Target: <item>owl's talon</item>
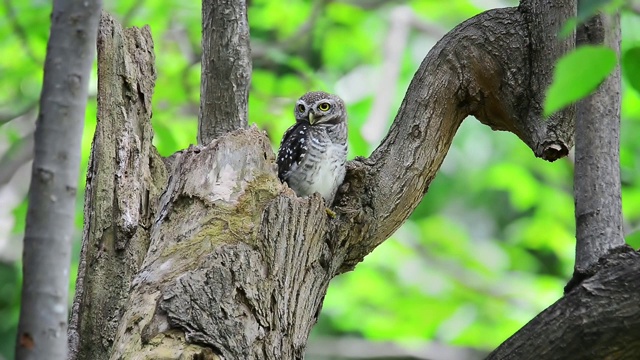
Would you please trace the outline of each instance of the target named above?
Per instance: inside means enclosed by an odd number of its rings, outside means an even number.
[[[336,217],[336,213],[330,209],[329,208],[325,208],[325,210],[327,214],[330,218],[335,219]]]

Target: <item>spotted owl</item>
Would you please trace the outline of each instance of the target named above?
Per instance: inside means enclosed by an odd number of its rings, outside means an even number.
[[[347,151],[347,114],[343,100],[334,95],[319,91],[305,93],[295,104],[294,112],[296,123],[285,132],[277,155],[278,175],[281,181],[286,182],[291,189],[299,196],[306,196],[317,192],[323,197],[327,206],[331,206],[338,188],[344,180],[346,170],[345,166]]]

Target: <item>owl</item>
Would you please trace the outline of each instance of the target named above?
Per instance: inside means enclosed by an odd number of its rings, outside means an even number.
[[[285,132],[277,155],[278,175],[281,181],[286,182],[291,189],[299,196],[307,196],[317,192],[322,196],[327,206],[331,206],[338,188],[344,180],[346,169],[345,165],[347,152],[347,115],[344,102],[338,96],[319,91],[306,93],[295,103],[294,112],[296,123]]]

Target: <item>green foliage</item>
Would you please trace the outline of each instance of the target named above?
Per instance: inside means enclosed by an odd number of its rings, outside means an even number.
[[[20,294],[20,286],[21,282],[19,269],[17,264],[4,264],[0,262],[0,359],[3,355],[9,359],[13,357],[15,343],[15,339],[19,316]]]
[[[636,91],[640,92],[640,66],[637,65],[640,64],[640,46],[636,46],[625,51],[622,57],[622,61],[623,73],[630,86],[632,86]]]
[[[333,280],[313,337],[355,335],[377,340],[430,341],[489,349],[493,348],[562,295],[563,286],[572,274],[575,238],[572,191],[573,163],[567,158],[550,164],[535,158],[530,150],[513,134],[493,132],[471,118],[463,123],[442,167],[421,204],[402,227],[352,271]],[[407,6],[419,19],[446,30],[486,9],[469,0],[414,0],[398,2],[336,1],[327,2],[254,0],[249,9],[254,69],[249,102],[249,120],[268,133],[275,149],[284,131],[293,123],[292,108],[295,99],[307,90],[320,89],[338,93],[346,99],[349,113],[350,157],[366,156],[377,146],[378,140],[368,141],[362,129],[369,121],[385,53],[390,14],[397,6]],[[200,2],[193,0],[124,0],[104,5],[128,26],[149,24],[154,37],[158,78],[153,99],[154,144],[165,157],[196,142],[200,71]],[[11,56],[0,56],[0,114],[26,108],[38,100],[52,4],[38,0],[12,1],[13,12],[0,5],[0,52]],[[637,59],[637,19],[623,14],[623,69],[627,82],[622,94],[621,166],[623,186],[623,208],[629,243],[637,248],[640,244],[640,94],[630,89],[637,81],[640,63]],[[550,91],[546,112],[553,112],[591,91],[609,73],[616,59],[607,48],[583,48],[559,65],[556,90]],[[0,356],[11,358],[19,294],[18,264],[0,262]],[[404,49],[392,111],[383,127],[389,126],[418,64],[439,37],[413,28]],[[83,141],[83,175],[86,171],[96,119],[95,80],[94,76]],[[0,148],[19,140],[23,129],[12,122],[0,129]],[[10,215],[15,236],[22,234],[27,206],[24,200]],[[77,268],[83,209],[80,193],[77,210],[77,231],[72,270],[72,282]]]
[[[585,45],[577,48],[564,56],[558,62],[554,74],[554,80],[548,90],[544,105],[544,115],[549,116],[555,112],[586,96],[594,90],[610,73],[616,65],[616,53],[611,49],[604,46],[599,46]]]

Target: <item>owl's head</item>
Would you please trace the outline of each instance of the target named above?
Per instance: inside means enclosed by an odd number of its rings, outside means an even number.
[[[344,102],[338,96],[324,92],[318,91],[305,93],[295,104],[294,113],[297,122],[303,121],[307,122],[311,125],[326,124],[337,124],[346,121],[347,116]]]

